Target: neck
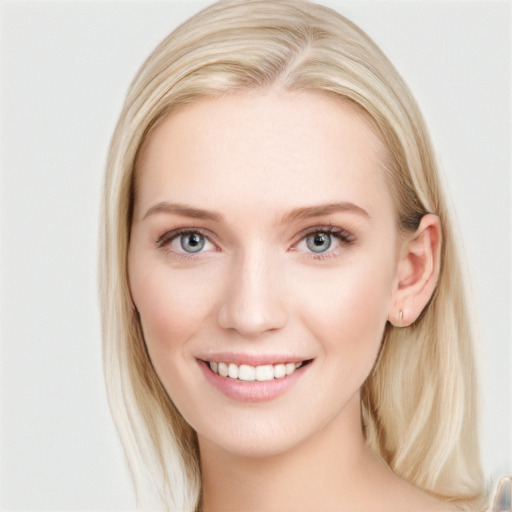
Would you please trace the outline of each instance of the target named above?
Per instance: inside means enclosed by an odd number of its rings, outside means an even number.
[[[266,457],[249,457],[228,452],[217,445],[203,438],[199,437],[203,483],[203,512],[226,511],[269,511],[353,510],[365,506],[364,500],[368,493],[368,481],[385,471],[382,462],[367,448],[361,429],[358,396],[352,405],[335,419],[300,444],[285,452]]]

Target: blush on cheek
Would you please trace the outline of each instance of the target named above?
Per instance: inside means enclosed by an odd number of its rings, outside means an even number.
[[[354,365],[362,365],[371,369],[381,343],[391,298],[390,287],[387,280],[378,275],[367,272],[367,267],[365,272],[353,272],[349,275],[340,274],[338,279],[331,281],[328,285],[322,284],[318,286],[310,293],[310,297],[322,297],[322,300],[309,300],[304,308],[303,318],[308,318],[307,322],[312,332],[316,332],[323,339],[326,348],[334,358],[338,357],[346,361],[352,361]]]
[[[174,365],[182,358],[183,341],[189,338],[191,334],[187,326],[194,322],[194,318],[188,318],[164,304],[155,300],[153,307],[150,303],[140,311],[140,315],[144,339],[151,362],[159,378],[167,392],[173,389],[172,378],[175,374]]]
[[[199,331],[203,321],[211,316],[212,302],[211,298],[212,288],[204,285],[198,286],[194,279],[186,279],[164,268],[145,275],[144,279],[138,281],[134,279],[132,293],[140,315],[146,346],[153,365],[160,379],[168,391],[175,388],[171,381],[176,376],[178,361],[189,360],[190,342]]]
[[[167,350],[172,349],[173,345],[180,345],[193,334],[193,328],[198,322],[197,312],[192,308],[186,308],[176,300],[170,301],[153,296],[151,301],[146,302],[139,312],[141,317],[145,338],[149,349],[152,346]]]

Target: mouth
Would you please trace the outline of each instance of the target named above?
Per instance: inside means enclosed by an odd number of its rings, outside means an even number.
[[[216,361],[202,361],[209,371],[222,377],[242,382],[265,382],[284,379],[292,375],[301,368],[311,363],[312,359],[296,362],[283,362],[275,364],[267,364],[255,366],[244,364],[237,364],[232,362]]]
[[[298,381],[302,379],[314,359],[307,359],[280,357],[227,354],[218,354],[211,358],[207,356],[197,360],[207,381],[215,388],[230,399],[240,402],[250,403],[259,402],[269,402],[285,394],[296,385]]]

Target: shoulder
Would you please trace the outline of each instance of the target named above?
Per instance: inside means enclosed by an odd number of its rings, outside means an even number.
[[[408,481],[401,477],[390,468],[381,458],[380,463],[374,467],[372,485],[374,492],[369,495],[368,499],[376,499],[370,507],[368,502],[366,509],[381,512],[461,512],[469,509],[466,507],[461,507],[438,498],[430,494]]]
[[[441,500],[434,497],[408,482],[399,478],[395,481],[394,492],[395,502],[393,506],[395,512],[461,512],[461,510],[454,505]]]
[[[403,512],[460,512],[460,509],[452,504],[436,499],[420,491],[415,496],[411,495],[405,499],[402,508]]]

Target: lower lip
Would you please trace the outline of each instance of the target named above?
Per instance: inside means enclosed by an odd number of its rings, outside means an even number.
[[[208,382],[225,395],[230,398],[242,402],[263,402],[272,400],[286,393],[301,377],[309,368],[310,364],[305,365],[295,370],[293,374],[279,379],[275,379],[268,381],[243,381],[220,376],[212,371],[207,363],[203,361],[199,361],[200,367]]]

